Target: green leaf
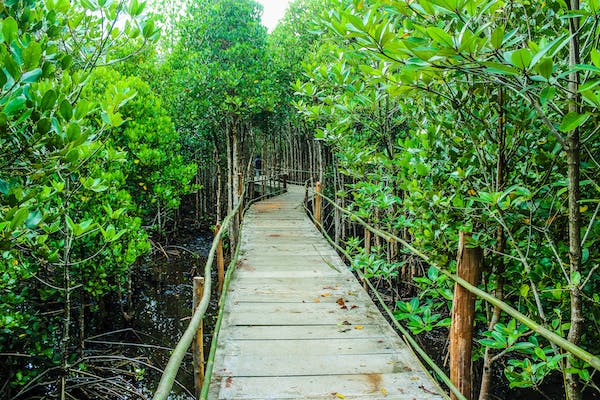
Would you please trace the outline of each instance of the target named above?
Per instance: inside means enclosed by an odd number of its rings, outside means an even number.
[[[600,51],[597,49],[593,49],[590,54],[592,62],[596,67],[600,68]]]
[[[4,195],[8,195],[10,188],[10,187],[9,183],[1,179],[0,180],[0,193],[2,193]]]
[[[504,34],[505,34],[503,25],[500,25],[493,31],[490,39],[492,45],[495,49],[499,49],[501,47],[504,40]]]
[[[18,37],[18,25],[15,19],[11,16],[10,16],[2,21],[2,32],[4,39],[8,43],[10,43]]]
[[[33,229],[38,226],[42,219],[43,215],[41,211],[40,210],[36,210],[36,211],[29,213],[29,214],[26,221],[25,222],[26,227],[30,229]]]
[[[487,67],[486,71],[490,73],[505,75],[519,75],[519,71],[514,68],[508,65],[503,64],[494,62],[486,62],[482,64]]]
[[[61,101],[59,110],[61,115],[64,119],[68,121],[72,118],[73,109],[71,104],[68,100],[64,99],[66,100]]]
[[[25,105],[26,100],[24,96],[20,96],[18,97],[13,99],[7,103],[4,109],[4,113],[9,117],[14,114],[16,114],[23,110]]]
[[[16,211],[16,212],[12,218],[10,228],[14,229],[18,227],[24,223],[28,217],[29,213],[29,211],[27,207],[23,207]]]
[[[556,88],[549,86],[547,86],[541,91],[540,96],[540,102],[542,106],[544,106],[548,104],[553,98],[556,92]]]
[[[437,43],[444,45],[453,49],[454,45],[452,36],[442,29],[437,27],[428,27],[427,30],[428,35]]]
[[[22,75],[22,79],[21,77],[22,82],[27,83],[32,83],[36,81],[41,76],[43,72],[41,68],[36,68],[36,69],[29,71]]]
[[[526,284],[522,284],[520,287],[520,293],[522,297],[526,298],[528,295],[530,289],[529,285]]]
[[[583,114],[581,114],[574,112],[570,112],[564,116],[559,129],[563,132],[569,132],[577,128],[586,122],[589,117],[590,117],[590,113],[587,112]]]
[[[552,59],[548,57],[549,58],[545,58],[537,65],[537,69],[541,76],[542,76],[548,80],[552,75],[553,69],[553,63]]]
[[[581,276],[580,272],[575,272],[571,274],[571,281],[572,285],[577,286],[581,283]]]
[[[151,19],[145,23],[145,24],[142,30],[143,37],[147,39],[151,37],[154,33],[154,21]]]
[[[524,70],[528,69],[532,60],[532,55],[529,49],[520,49],[513,52],[510,56],[511,64],[520,69]]]
[[[545,361],[546,359],[546,355],[544,351],[540,348],[538,347],[534,349],[535,356],[536,355],[540,360]]]
[[[51,89],[46,92],[42,98],[42,99],[40,107],[41,107],[42,111],[46,111],[52,109],[54,106],[58,97],[56,93],[53,89]]]
[[[22,55],[23,57],[24,66],[25,70],[30,70],[35,68],[39,66],[41,56],[42,52],[42,47],[38,42],[32,41],[23,51]]]

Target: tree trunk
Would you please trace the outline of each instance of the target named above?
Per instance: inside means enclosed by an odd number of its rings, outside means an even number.
[[[506,140],[504,122],[505,115],[504,108],[503,87],[498,88],[498,95],[497,99],[498,105],[498,129],[497,136],[498,150],[496,176],[496,191],[498,192],[504,189],[507,171],[505,150]],[[488,400],[491,387],[492,379],[493,365],[495,361],[494,356],[494,351],[491,347],[486,347],[484,356],[482,376],[479,396],[479,400]],[[496,250],[498,254],[498,264],[496,270],[497,282],[494,296],[503,301],[503,285],[504,281],[503,276],[505,268],[504,260],[502,254],[505,250],[505,237],[503,228],[500,224],[497,228],[497,243]],[[501,313],[501,309],[495,305],[488,326],[488,330],[492,331],[494,327],[499,321]]]
[[[582,256],[581,245],[581,217],[579,208],[580,190],[580,136],[579,127],[568,133],[567,143],[568,183],[569,231],[569,245],[570,275],[572,281],[575,275],[581,274],[581,260]],[[579,112],[579,72],[573,69],[575,65],[580,63],[578,29],[579,31],[579,17],[574,17],[569,19],[571,38],[569,48],[569,65],[572,71],[569,77],[569,112]],[[567,338],[571,342],[577,345],[581,342],[581,333],[584,321],[579,284],[575,284],[571,281],[570,288],[571,323]],[[581,400],[581,387],[577,373],[566,372],[566,392],[568,400]],[[579,0],[570,0],[571,11],[576,12],[580,9]],[[573,367],[570,356],[568,356],[566,366],[567,370]]]

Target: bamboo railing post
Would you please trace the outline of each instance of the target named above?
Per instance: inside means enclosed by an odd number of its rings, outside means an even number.
[[[217,262],[218,286],[218,292],[221,293],[223,286],[224,278],[225,274],[224,265],[223,242],[221,237],[219,239],[216,250]],[[214,234],[216,237],[221,229],[220,223],[216,223],[214,231]]]
[[[204,359],[203,336],[203,323],[200,322],[194,339],[193,346],[194,372],[195,392],[197,397],[199,397],[202,388],[204,376]],[[200,302],[203,296],[205,279],[202,277],[193,277],[193,306],[192,313],[194,313]]]
[[[283,189],[286,190],[287,188],[287,184],[288,174],[286,173],[282,175],[283,183]]]
[[[452,320],[450,332],[450,377],[452,382],[468,400],[472,400],[472,348],[473,328],[475,316],[475,296],[456,282],[454,290],[454,297],[452,311]],[[457,262],[457,275],[471,284],[476,285],[480,275],[482,266],[482,248],[468,248],[467,243],[470,237],[468,233],[460,232]],[[456,396],[451,393],[451,399],[455,400]]]
[[[314,203],[313,208],[314,206],[313,214],[316,222],[320,225],[322,224],[322,214],[321,216],[322,208],[322,203],[321,190],[322,192],[321,182],[317,181],[315,187],[315,196]]]

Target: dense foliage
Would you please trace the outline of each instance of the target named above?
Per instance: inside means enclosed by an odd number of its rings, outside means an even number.
[[[167,35],[158,42],[158,31],[144,4],[136,0],[10,0],[0,4],[0,356],[0,392],[21,398],[41,389],[54,397],[74,394],[74,378],[88,374],[91,363],[84,345],[89,332],[85,317],[112,302],[125,311],[136,260],[150,249],[148,235],[164,234],[184,195],[196,193],[196,219],[220,220],[224,209],[237,205],[239,178],[248,179],[250,161],[260,153],[269,172],[285,169],[299,181],[317,177],[336,201],[376,227],[396,234],[444,267],[454,270],[459,231],[471,233],[471,245],[485,249],[485,270],[479,286],[570,341],[597,355],[600,326],[600,181],[600,99],[599,0],[551,0],[543,2],[490,0],[296,0],[272,34],[260,24],[261,6],[253,0],[163,0],[152,4]],[[482,368],[481,399],[490,398],[493,370],[502,370],[509,387],[539,389],[548,379],[559,377],[569,400],[599,391],[592,369],[482,301],[477,303],[476,356]],[[446,336],[452,299],[452,281],[397,244],[352,234],[343,227],[334,234],[355,256],[353,267],[412,298],[395,303],[396,315],[416,333],[431,332]]]
[[[0,4],[1,31],[0,44],[1,72],[0,148],[2,164],[0,176],[0,338],[2,393],[8,395],[29,396],[41,385],[48,396],[71,392],[71,379],[87,368],[88,361],[83,348],[87,333],[86,313],[98,311],[105,300],[122,299],[135,260],[149,249],[148,235],[157,224],[150,217],[161,210],[177,208],[180,194],[190,190],[188,183],[196,167],[182,164],[177,135],[169,118],[147,85],[137,78],[125,78],[107,69],[97,70],[97,66],[117,63],[138,52],[158,37],[153,20],[144,13],[144,5],[138,2],[96,1],[11,1]]]
[[[473,244],[486,248],[485,288],[561,335],[597,354],[599,329],[598,266],[599,201],[598,124],[600,58],[597,23],[600,12],[598,1],[578,2],[548,1],[535,8],[529,2],[424,0],[416,2],[361,1],[331,1],[331,10],[322,17],[323,45],[306,61],[306,79],[301,79],[295,87],[303,97],[296,105],[307,117],[319,123],[318,136],[335,148],[341,171],[355,181],[340,194],[351,198],[350,208],[373,223],[405,238],[446,266],[452,267],[459,231],[473,232]],[[580,399],[584,385],[593,387],[590,370],[506,317],[482,304],[478,323],[480,356],[485,358],[489,385],[489,365],[501,358],[510,387],[538,387],[553,370],[564,373],[567,398]],[[430,269],[427,278],[414,278],[421,290],[417,300],[400,304],[399,318],[406,318],[416,333],[448,324],[439,314],[448,314],[450,281]],[[382,253],[383,262],[363,254],[356,265],[374,276],[391,277],[419,263],[408,254],[391,261]],[[484,399],[489,386],[481,387]],[[533,351],[539,342],[542,351]]]

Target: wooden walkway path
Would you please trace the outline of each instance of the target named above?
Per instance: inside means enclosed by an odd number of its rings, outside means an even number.
[[[441,399],[439,388],[424,371],[422,365],[384,319],[363,288],[307,217],[302,206],[304,194],[302,187],[290,186],[288,193],[256,204],[247,213],[244,220],[240,258],[230,286],[224,313],[210,389],[209,399],[245,400],[288,399]]]

